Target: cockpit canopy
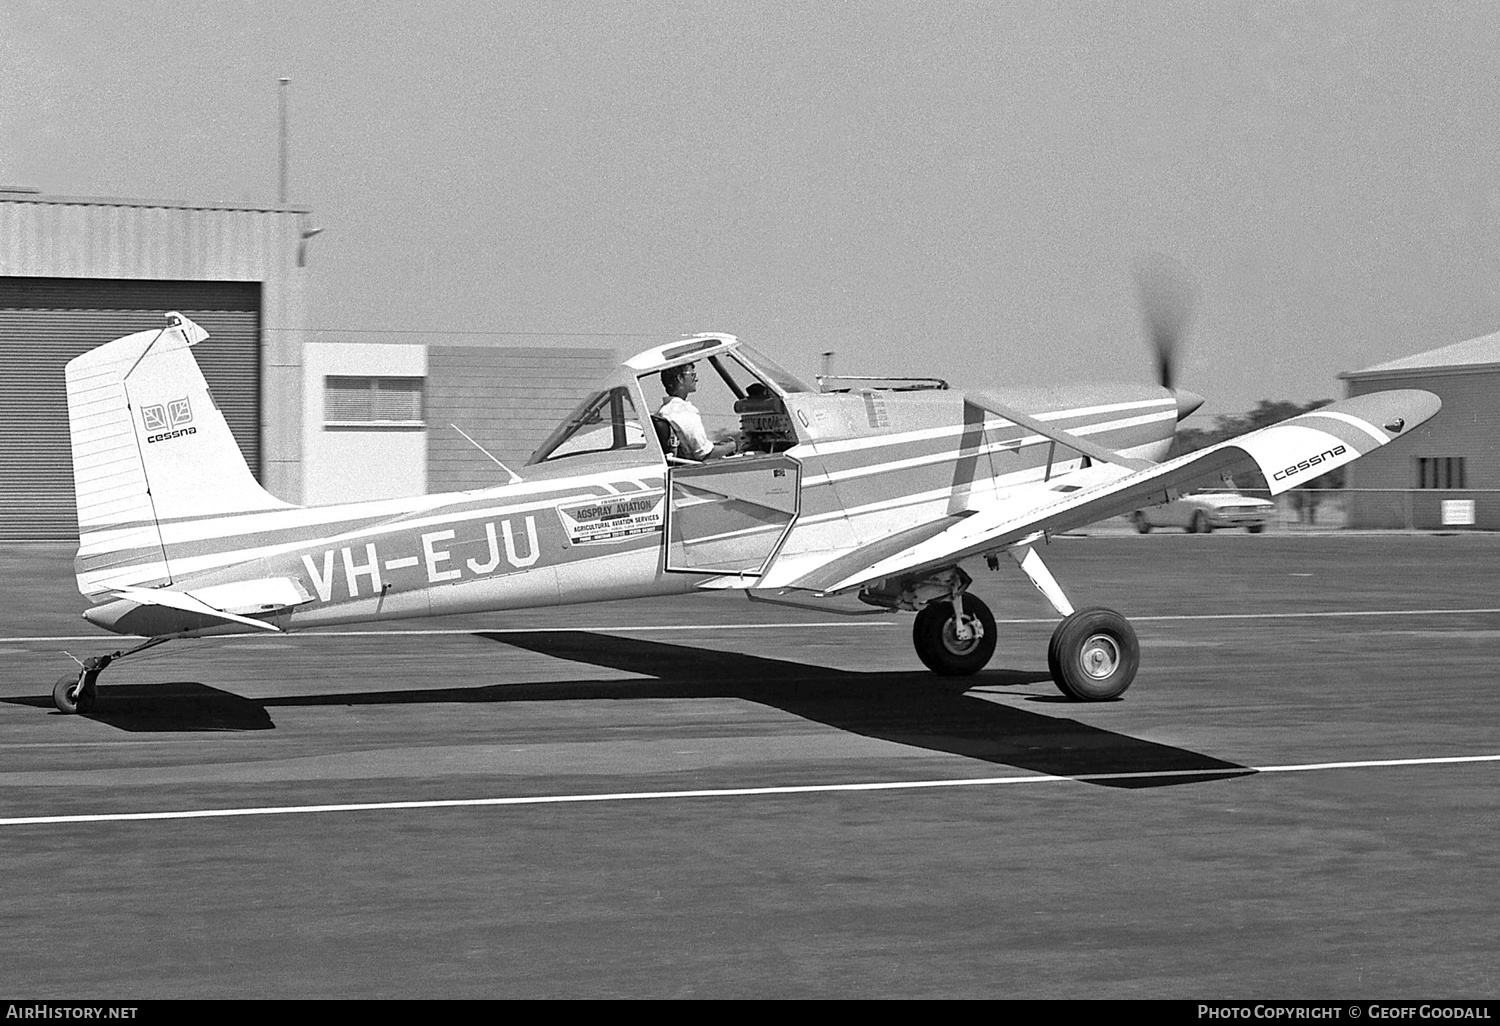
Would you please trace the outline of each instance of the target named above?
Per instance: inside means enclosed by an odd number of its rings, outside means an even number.
[[[660,407],[666,395],[659,376],[668,368],[705,361],[714,373],[699,371],[697,391],[689,398],[699,409],[706,429],[715,438],[739,437],[743,451],[777,452],[792,446],[797,440],[782,400],[788,394],[815,390],[765,355],[730,335],[702,334],[648,350],[626,360],[616,380],[589,394],[549,435],[528,462],[529,466],[580,455],[662,447],[650,413]]]
[[[624,365],[640,377],[657,374],[669,367],[707,359],[714,364],[718,358],[730,353],[732,361],[748,368],[751,375],[765,383],[774,385],[779,394],[816,391],[760,351],[742,342],[732,335],[708,333],[695,336],[645,351],[626,361]]]

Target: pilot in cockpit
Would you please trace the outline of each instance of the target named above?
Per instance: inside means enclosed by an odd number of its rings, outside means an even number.
[[[709,439],[698,408],[686,398],[697,389],[697,376],[695,365],[691,363],[667,368],[661,372],[661,380],[667,396],[656,415],[670,422],[678,442],[675,452],[668,454],[702,461],[732,454],[737,451],[737,442],[733,439],[715,444]]]

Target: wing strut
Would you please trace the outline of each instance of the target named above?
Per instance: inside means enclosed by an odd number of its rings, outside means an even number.
[[[1049,602],[1062,616],[1070,616],[1075,610],[1059,585],[1031,544],[1024,543],[1007,547],[1006,551]]]
[[[1076,451],[1097,461],[1136,470],[1146,469],[1154,465],[1151,461],[1129,457],[1007,406],[985,395],[967,392],[965,399],[969,403],[1046,438]]]

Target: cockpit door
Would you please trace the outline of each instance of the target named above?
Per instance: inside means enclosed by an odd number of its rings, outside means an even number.
[[[757,575],[762,571],[789,532],[799,512],[801,463],[784,453],[734,457],[698,465],[673,465],[667,474],[668,508],[665,535],[665,568],[669,571]]]

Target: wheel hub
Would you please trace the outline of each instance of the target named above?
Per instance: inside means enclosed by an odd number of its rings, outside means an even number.
[[[964,655],[976,649],[984,635],[984,627],[977,617],[972,617],[965,615],[964,621],[968,634],[967,638],[961,638],[958,633],[956,620],[950,617],[944,625],[943,634],[944,646],[954,655]]]
[[[1079,662],[1083,672],[1093,679],[1100,680],[1107,679],[1115,672],[1121,662],[1121,651],[1116,641],[1108,635],[1097,634],[1089,637],[1082,646],[1079,655]]]

